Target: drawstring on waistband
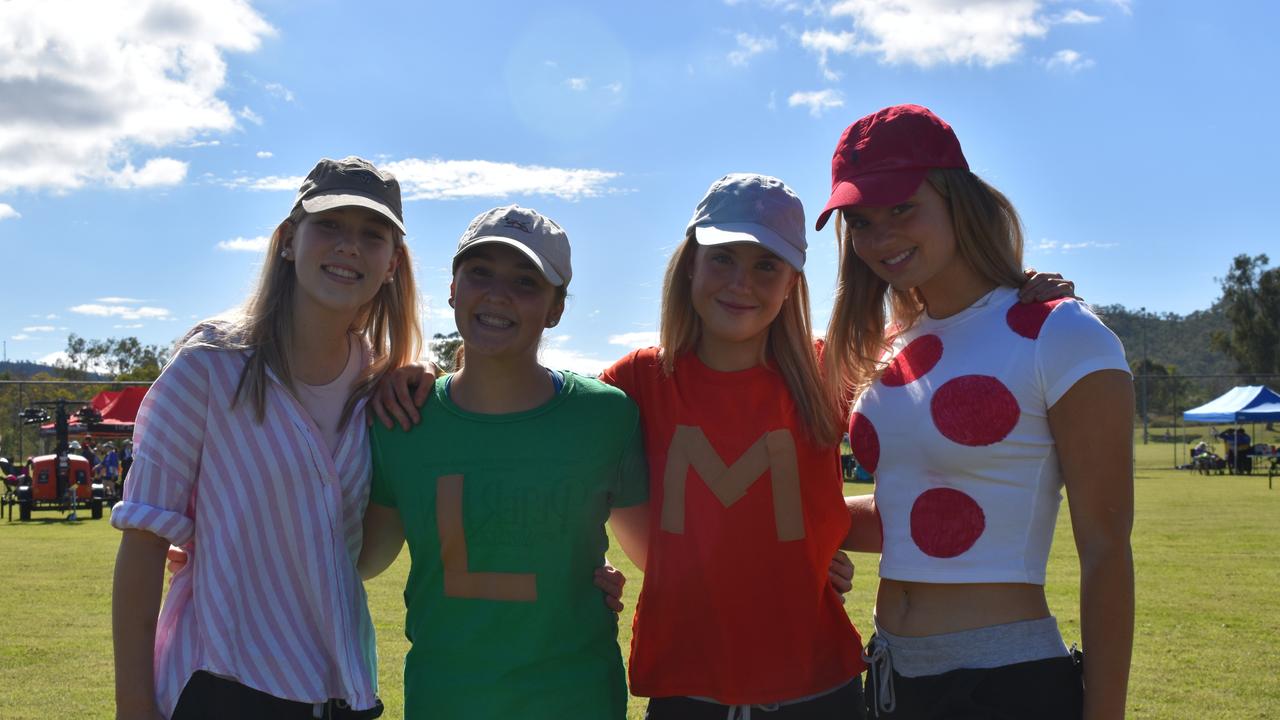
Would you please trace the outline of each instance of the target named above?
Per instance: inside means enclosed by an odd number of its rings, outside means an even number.
[[[876,699],[874,710],[877,718],[883,712],[892,713],[896,706],[896,700],[893,683],[893,666],[892,657],[888,644],[881,639],[873,635],[867,646],[863,659],[868,665],[868,684],[874,688]]]

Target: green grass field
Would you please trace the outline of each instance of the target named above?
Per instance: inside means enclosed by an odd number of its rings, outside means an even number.
[[[1137,573],[1137,621],[1129,716],[1136,718],[1280,718],[1280,477],[1275,490],[1268,490],[1266,475],[1205,477],[1171,469],[1172,449],[1165,444],[1138,445],[1136,525],[1133,544]],[[0,716],[12,720],[46,718],[110,718],[114,716],[109,604],[113,562],[119,535],[104,521],[65,522],[55,513],[40,513],[32,523],[0,521],[0,553],[5,575],[0,590]],[[409,564],[406,552],[392,570],[368,585],[372,613],[379,633],[382,691],[390,719],[401,717],[401,662],[408,645],[403,637],[401,592]],[[1049,569],[1048,598],[1069,642],[1078,638],[1077,568],[1068,515],[1062,512]],[[846,608],[858,628],[869,628],[876,578],[874,556],[857,555],[858,575]],[[630,612],[642,579],[618,551],[610,557],[630,577],[619,640],[627,648],[630,637]],[[629,717],[642,717],[643,700],[632,699]],[[849,494],[870,491],[870,485],[847,485]]]

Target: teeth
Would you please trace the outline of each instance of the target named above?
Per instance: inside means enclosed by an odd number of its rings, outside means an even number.
[[[894,265],[906,259],[914,250],[914,248],[905,251],[891,258],[884,260],[884,263],[888,265]]]
[[[343,278],[352,279],[357,279],[362,276],[358,273],[349,269],[326,265],[324,267],[325,271]]]
[[[501,328],[506,328],[510,327],[514,324],[511,320],[494,315],[484,314],[478,314],[477,318],[480,324],[492,327]]]

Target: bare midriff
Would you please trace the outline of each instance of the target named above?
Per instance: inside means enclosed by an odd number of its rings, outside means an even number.
[[[1048,617],[1050,613],[1042,585],[1007,583],[938,584],[881,579],[875,610],[877,624],[887,632],[906,637],[922,637]]]

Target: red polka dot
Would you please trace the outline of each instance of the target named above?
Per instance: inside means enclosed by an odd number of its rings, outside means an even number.
[[[1069,299],[1064,297],[1039,303],[1027,304],[1019,302],[1014,304],[1007,313],[1006,320],[1009,327],[1017,334],[1030,339],[1037,339],[1044,323],[1055,306]]]
[[[965,446],[987,446],[1003,440],[1016,425],[1020,412],[1016,399],[1006,387],[994,377],[982,375],[968,375],[955,378],[945,383],[935,392],[931,401],[931,413],[934,424],[944,437]]]
[[[963,553],[973,546],[985,529],[985,515],[978,503],[965,493],[951,488],[933,488],[920,495],[913,505],[910,518],[912,538],[921,551],[930,556],[940,558],[951,558]]]
[[[933,369],[941,357],[943,348],[941,339],[935,335],[924,335],[912,341],[891,361],[881,377],[881,382],[886,386],[895,387],[902,386],[915,381]]]
[[[875,474],[880,454],[880,449],[877,431],[869,419],[860,413],[854,412],[851,417],[849,433],[852,452],[859,465],[869,472]]]

